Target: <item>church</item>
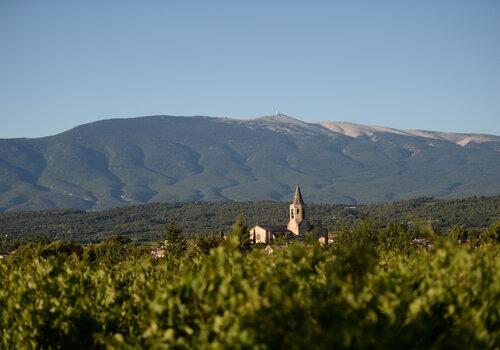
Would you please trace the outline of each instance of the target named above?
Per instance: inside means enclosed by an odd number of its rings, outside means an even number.
[[[327,231],[323,228],[319,226],[315,226],[310,223],[307,218],[307,214],[300,188],[297,184],[294,196],[289,208],[289,221],[287,225],[268,225],[258,224],[254,227],[250,229],[250,238],[252,243],[264,243],[268,244],[273,243],[276,239],[281,237],[287,240],[304,239],[307,235],[311,235],[314,239],[318,239],[322,245],[327,241]]]

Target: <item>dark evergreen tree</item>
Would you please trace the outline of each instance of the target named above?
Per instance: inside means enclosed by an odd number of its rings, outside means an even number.
[[[182,255],[186,250],[187,245],[186,240],[182,232],[182,230],[174,220],[166,228],[165,237],[165,241],[163,245],[167,255],[171,255],[178,256]]]
[[[241,214],[236,218],[236,222],[232,225],[231,236],[236,238],[238,243],[238,248],[240,252],[245,253],[251,250],[251,244],[248,227],[245,225],[243,215]]]

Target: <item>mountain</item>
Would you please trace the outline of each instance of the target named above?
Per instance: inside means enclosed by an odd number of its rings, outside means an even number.
[[[102,209],[125,205],[158,202],[202,201],[221,201],[290,200],[295,184],[300,184],[306,201],[356,203],[381,202],[425,196],[444,198],[500,194],[500,137],[480,134],[459,134],[413,130],[406,131],[383,127],[331,122],[307,123],[281,114],[253,119],[239,120],[226,118],[161,116],[105,120],[79,126],[58,135],[34,139],[0,139],[0,211],[30,210],[51,208]]]

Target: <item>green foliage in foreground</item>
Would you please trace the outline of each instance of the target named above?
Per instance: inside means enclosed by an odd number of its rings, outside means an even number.
[[[183,255],[153,260],[145,252],[145,248],[117,238],[83,247],[69,243],[37,244],[20,248],[6,263],[0,263],[0,348],[72,348],[76,347],[143,348],[281,348],[290,349],[313,348],[406,348],[417,349],[440,348],[498,348],[500,336],[500,247],[498,243],[499,226],[491,226],[480,243],[459,244],[435,237],[430,251],[408,245],[409,234],[402,226],[392,225],[383,230],[375,230],[365,222],[350,231],[341,233],[333,245],[323,248],[314,243],[294,243],[269,255],[257,248],[242,254],[236,233],[222,243],[206,237],[198,242],[190,241]]]

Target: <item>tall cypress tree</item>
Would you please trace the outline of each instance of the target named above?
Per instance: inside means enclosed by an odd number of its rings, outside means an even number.
[[[231,234],[238,239],[238,248],[243,254],[251,250],[251,244],[248,227],[245,225],[243,216],[241,213],[237,218],[235,223],[233,224]]]
[[[179,227],[175,221],[173,221],[166,227],[164,247],[168,255],[172,255],[179,256],[185,252],[186,248],[186,240],[182,233],[182,229]]]

